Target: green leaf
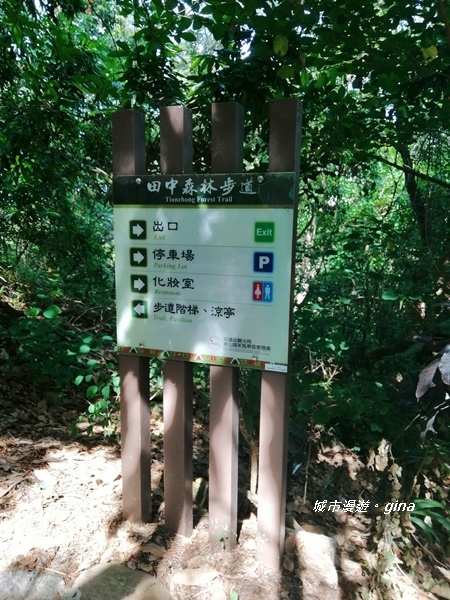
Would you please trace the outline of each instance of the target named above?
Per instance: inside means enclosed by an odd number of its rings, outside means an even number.
[[[295,70],[293,66],[285,65],[283,65],[283,66],[279,68],[277,72],[277,76],[283,79],[288,79],[293,77],[295,73]]]
[[[86,394],[87,398],[92,398],[97,393],[99,388],[98,387],[97,385],[92,385],[87,389]]]
[[[79,348],[79,353],[82,354],[86,354],[90,352],[91,351],[91,347],[87,344],[81,344]]]
[[[25,310],[24,313],[27,317],[35,318],[36,317],[41,313],[40,309],[36,307],[32,307],[30,308]]]
[[[415,517],[412,514],[410,517],[412,523],[413,523],[424,531],[431,540],[432,538],[435,542],[439,543],[439,538],[435,531],[425,523],[422,519]]]
[[[315,83],[315,87],[318,88],[322,88],[327,84],[328,80],[328,76],[326,72],[322,72],[316,80]]]
[[[80,375],[76,377],[74,382],[76,386],[77,385],[80,385],[83,380],[84,380],[84,376],[82,375]]]
[[[195,69],[198,65],[202,62],[203,58],[202,56],[198,56],[192,61],[191,66],[191,70]]]
[[[197,38],[195,34],[192,32],[189,31],[179,32],[180,37],[186,41],[191,42],[195,42]]]
[[[430,46],[425,48],[422,48],[422,53],[424,58],[426,62],[430,62],[435,59],[438,55],[438,51],[435,45]]]
[[[110,395],[110,387],[109,385],[105,385],[102,389],[102,394],[103,398],[108,399],[109,399]]]
[[[311,306],[311,307],[313,310],[322,311],[324,310],[324,308],[323,306],[316,303],[312,303]]]
[[[450,522],[447,518],[440,514],[434,511],[429,511],[427,514],[431,519],[437,522],[448,531],[450,531]]]
[[[416,499],[414,502],[415,506],[415,510],[412,512],[415,512],[422,509],[429,508],[438,508],[443,509],[445,508],[441,502],[431,499]]]
[[[382,299],[388,301],[394,301],[398,299],[400,297],[391,289],[389,290],[387,290],[382,293]]]
[[[274,53],[280,56],[285,56],[287,53],[289,45],[287,38],[283,35],[279,34],[274,38],[273,45]]]
[[[51,305],[43,312],[43,316],[48,319],[54,319],[63,311],[56,305]]]

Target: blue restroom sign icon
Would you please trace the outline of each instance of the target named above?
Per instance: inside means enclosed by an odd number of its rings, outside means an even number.
[[[254,252],[253,259],[253,269],[255,272],[272,273],[274,266],[274,252],[262,252]]]
[[[253,300],[259,302],[273,302],[273,282],[269,281],[253,281]]]

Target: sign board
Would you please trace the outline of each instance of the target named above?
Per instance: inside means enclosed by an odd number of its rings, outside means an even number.
[[[291,278],[294,202],[294,173],[269,173],[265,174],[227,174],[118,177],[114,179],[114,225],[116,268],[117,331],[119,352],[220,365],[228,365],[287,372],[291,297]]]

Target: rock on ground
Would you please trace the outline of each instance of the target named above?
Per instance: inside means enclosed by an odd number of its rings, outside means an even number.
[[[122,565],[106,563],[93,566],[82,573],[75,581],[73,587],[73,598],[78,600],[76,592],[81,592],[80,600],[97,600],[101,599],[116,600],[171,600],[171,596],[163,584],[153,577],[141,571],[133,570]]]
[[[0,572],[0,600],[107,600],[171,600],[171,596],[163,584],[153,577],[141,571],[133,570],[122,565],[105,563],[93,566],[82,573],[76,580],[73,587],[69,590],[65,588],[63,578],[39,572],[16,569]]]
[[[338,575],[335,567],[336,549],[337,544],[333,539],[323,535],[312,533],[302,530],[295,533],[295,545],[299,561],[300,570],[303,592],[303,600],[338,600],[339,595],[338,584]]]
[[[53,600],[56,598],[63,598],[65,587],[62,577],[37,572],[18,569],[12,569],[0,572],[0,600]]]

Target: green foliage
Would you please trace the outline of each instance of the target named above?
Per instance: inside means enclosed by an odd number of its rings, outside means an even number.
[[[74,384],[83,388],[88,404],[88,410],[79,418],[80,422],[86,416],[90,425],[86,431],[91,434],[96,423],[103,428],[104,434],[107,438],[116,433],[119,425],[117,416],[119,405],[120,378],[117,371],[112,352],[115,348],[112,344],[113,340],[109,335],[96,336],[92,334],[81,338],[81,342],[76,351],[67,350],[68,354],[76,357],[78,374],[74,379]]]
[[[164,378],[162,368],[162,361],[156,358],[150,360],[150,379],[152,395],[152,399],[156,397],[162,397],[164,381]],[[194,381],[197,390],[197,382]]]
[[[105,168],[110,161],[110,142],[108,138],[108,107],[100,104],[100,98],[108,98],[114,90],[107,76],[104,50],[100,37],[85,30],[86,17],[73,17],[80,7],[75,2],[69,11],[58,12],[57,18],[49,6],[49,14],[34,11],[32,3],[18,6],[6,1],[0,16],[0,31],[9,32],[3,39],[10,50],[5,73],[0,70],[0,123],[0,171],[2,179],[0,194],[2,233],[0,244],[0,262],[26,285],[49,294],[74,294],[74,288],[90,296],[90,280],[95,279],[111,293],[112,276],[106,276],[111,256],[111,214],[102,205],[110,181]]]
[[[450,118],[447,83],[450,64],[445,20],[436,3],[318,2],[255,2],[237,3],[146,0],[142,2],[102,0],[86,5],[77,0],[41,3],[4,1],[0,13],[0,178],[0,258],[2,291],[31,307],[10,329],[21,360],[37,385],[65,385],[71,380],[88,395],[90,421],[109,425],[116,406],[119,379],[102,333],[91,337],[67,326],[57,309],[68,299],[102,307],[113,302],[110,114],[118,108],[140,107],[149,116],[147,164],[150,169],[158,168],[158,110],[161,105],[184,102],[194,112],[195,165],[198,172],[209,168],[210,104],[214,101],[238,100],[245,108],[247,128],[244,163],[248,170],[267,168],[268,99],[296,96],[303,100],[303,150],[296,264],[296,305],[294,315],[292,430],[304,431],[305,420],[335,429],[351,446],[368,447],[381,435],[398,439],[403,451],[414,444],[415,426],[407,427],[418,413],[407,387],[420,370],[421,355],[406,344],[414,332],[445,332],[445,302],[449,299],[448,212],[450,148],[447,129]],[[244,423],[251,435],[257,430],[258,392],[251,374],[242,374]],[[207,370],[195,366],[195,385],[200,397],[208,396]],[[157,392],[161,389],[160,365],[151,363]],[[401,341],[402,349],[389,350]]]
[[[412,344],[413,333],[440,331],[441,324],[445,328],[445,309],[439,308],[438,294],[447,288],[446,259],[437,235],[424,250],[405,194],[397,192],[403,176],[396,176],[386,167],[378,165],[352,172],[347,168],[335,177],[322,177],[321,199],[317,187],[312,195],[304,189],[304,205],[298,229],[302,233],[297,246],[297,308],[294,313],[293,394],[293,423],[309,422],[331,428],[347,445],[367,450],[382,435],[396,443],[395,450],[403,457],[421,454],[417,418],[420,408],[415,401],[414,382],[420,370],[420,354],[424,347]],[[440,227],[438,218],[432,227]]]
[[[446,552],[448,536],[450,531],[450,523],[449,512],[441,502],[430,499],[415,499],[415,510],[410,515],[411,522],[424,532],[430,544],[436,543]]]
[[[74,354],[77,358],[77,367],[78,373],[73,382],[82,389],[88,403],[88,408],[80,416],[78,420],[80,422],[87,418],[89,425],[86,430],[88,434],[93,433],[95,425],[99,425],[103,430],[103,434],[107,437],[114,435],[118,438],[118,432],[120,425],[119,415],[120,403],[119,397],[120,391],[120,377],[117,370],[117,362],[113,340],[109,335],[89,335],[81,338],[81,343]],[[152,359],[150,363],[150,374],[149,383],[152,393],[151,399],[162,395],[163,385],[162,362],[158,359]],[[74,422],[73,430],[76,434],[76,426]]]
[[[32,2],[17,4],[6,0],[0,15],[2,62],[0,69],[0,172],[2,176],[0,262],[13,270],[29,286],[40,286],[50,268],[58,295],[82,294],[92,302],[98,302],[98,291],[110,293],[111,230],[110,210],[103,204],[110,194],[111,150],[109,135],[109,113],[119,107],[142,107],[155,122],[159,105],[186,102],[195,112],[197,169],[207,167],[210,101],[238,100],[243,104],[251,124],[245,154],[246,165],[263,169],[267,163],[264,137],[267,133],[268,98],[298,95],[304,101],[304,148],[310,149],[303,163],[302,189],[315,214],[330,207],[320,206],[333,178],[355,172],[372,160],[402,168],[404,162],[422,177],[417,194],[409,193],[415,219],[424,233],[431,191],[428,176],[442,182],[448,169],[445,130],[450,110],[445,86],[449,61],[444,24],[437,7],[422,3],[400,6],[392,2],[381,5],[353,0],[343,6],[327,0],[318,3],[284,2],[223,3],[212,0],[201,3],[146,1],[140,3],[103,0],[85,6],[78,2],[44,3],[38,11]],[[156,127],[150,127],[148,163],[153,166],[158,152]],[[372,193],[387,181],[379,175],[356,183]],[[434,201],[432,220],[444,232],[449,220]],[[362,242],[361,230],[354,229],[347,245]],[[415,144],[434,160],[411,151]],[[371,230],[366,228],[366,239],[372,239]],[[95,279],[96,286],[85,284]]]
[[[25,367],[31,382],[37,387],[49,386],[56,389],[65,387],[73,376],[73,370],[76,364],[73,355],[68,355],[68,349],[76,343],[77,335],[74,331],[65,327],[60,317],[61,309],[55,305],[51,305],[42,310],[35,306],[25,310],[25,318],[17,321],[12,324],[8,332],[17,347],[17,353],[6,365],[7,370],[19,369]]]
[[[116,432],[118,425],[117,416],[120,379],[116,367],[113,339],[110,335],[84,335],[66,321],[59,306],[52,304],[43,309],[33,306],[24,311],[25,317],[13,323],[7,332],[16,346],[16,353],[9,359],[4,367],[5,372],[24,371],[36,390],[57,392],[63,399],[72,383],[82,388],[88,403],[86,415],[90,423],[89,431],[93,430],[93,424],[99,424],[104,428],[105,436]]]

